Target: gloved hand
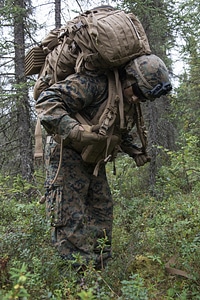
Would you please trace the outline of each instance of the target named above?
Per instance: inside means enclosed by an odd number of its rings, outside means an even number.
[[[137,166],[140,167],[144,165],[146,163],[151,161],[151,159],[148,155],[148,154],[144,152],[142,148],[137,147],[136,145],[132,145],[132,146],[130,149],[129,147],[125,148],[126,152],[127,153],[132,157],[133,157],[135,161]]]
[[[134,161],[135,159],[136,164],[138,167],[142,166],[146,163],[151,161],[151,159],[147,154],[143,153],[139,154],[136,154],[134,157]]]
[[[85,145],[93,144],[104,140],[106,139],[106,136],[101,135],[94,132],[90,132],[85,130],[81,125],[76,125],[70,132],[70,133],[67,139],[71,139],[72,141],[79,142]]]

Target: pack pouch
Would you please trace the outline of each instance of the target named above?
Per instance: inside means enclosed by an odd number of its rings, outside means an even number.
[[[86,163],[96,164],[102,161],[111,160],[115,157],[115,153],[116,147],[119,143],[120,139],[118,136],[114,135],[113,134],[110,138],[109,145],[107,140],[106,140],[102,142],[93,144],[94,145],[89,145],[84,148],[81,154],[83,161],[88,162]]]
[[[75,44],[80,49],[76,64],[76,71],[80,71],[82,66],[87,69],[104,69],[120,67],[132,59],[144,54],[150,54],[151,52],[146,34],[141,23],[133,13],[128,14],[123,11],[100,7],[98,8],[87,11],[68,23],[65,34],[67,37],[66,41],[71,48]]]

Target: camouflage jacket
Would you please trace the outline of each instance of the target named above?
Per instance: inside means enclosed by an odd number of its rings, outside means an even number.
[[[36,102],[36,110],[43,126],[49,134],[59,134],[63,139],[67,138],[71,129],[79,123],[74,117],[77,112],[84,116],[90,121],[96,114],[101,104],[107,99],[108,93],[108,81],[106,75],[86,74],[74,74],[67,77],[66,79],[55,84],[43,91]],[[128,126],[128,120],[132,120],[131,124],[134,125],[133,118],[134,120],[134,107],[129,105],[128,107],[124,106],[125,117],[127,128],[131,128],[130,123]],[[125,130],[121,135],[121,145],[123,151],[123,143],[126,149],[133,146],[131,137],[128,133],[129,130]],[[125,150],[129,155],[129,153]]]
[[[87,117],[88,119],[92,119],[98,110],[100,105],[107,97],[107,79],[105,76],[85,75],[75,74],[68,76],[66,80],[60,82],[53,85],[41,93],[36,104],[36,110],[39,116],[41,123],[49,134],[58,134],[65,138],[67,137],[70,131],[74,126],[79,123],[73,118],[77,112],[81,112],[82,115]]]

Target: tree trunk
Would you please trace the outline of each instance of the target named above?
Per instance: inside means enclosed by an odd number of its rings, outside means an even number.
[[[17,112],[17,123],[18,133],[17,131],[20,157],[20,170],[22,177],[29,180],[31,178],[33,170],[33,162],[32,143],[30,115],[30,109],[29,102],[28,89],[26,83],[26,79],[24,75],[24,68],[25,46],[25,41],[24,34],[25,30],[24,25],[25,15],[24,0],[15,0],[14,5],[17,9],[16,13],[14,17],[14,35],[15,57],[15,79],[17,86],[16,102]]]
[[[55,26],[56,28],[60,28],[61,26],[61,0],[55,0]]]
[[[151,159],[149,170],[149,186],[151,191],[154,196],[155,194],[156,177],[159,169],[162,165],[166,163],[166,156],[163,151],[161,147],[173,150],[175,147],[175,129],[171,121],[168,120],[170,105],[167,97],[163,96],[163,97],[153,102],[147,102],[144,108],[146,121],[148,130],[149,152]]]

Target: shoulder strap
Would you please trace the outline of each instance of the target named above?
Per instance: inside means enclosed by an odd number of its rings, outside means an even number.
[[[94,118],[89,122],[83,117],[78,113],[75,117],[81,124],[86,125],[92,125],[90,130],[100,132],[98,133],[102,135],[107,136],[105,154],[104,158],[100,159],[97,163],[94,170],[94,175],[97,176],[99,169],[100,164],[109,161],[112,155],[108,155],[109,148],[112,140],[113,130],[114,132],[115,121],[118,114],[119,114],[120,124],[120,128],[124,128],[124,112],[123,99],[121,83],[119,79],[118,71],[116,70],[112,72],[111,71],[107,74],[108,78],[108,96],[107,100],[103,102]],[[90,148],[92,146],[87,146]]]
[[[57,71],[58,63],[64,47],[65,47],[66,40],[66,36],[65,35],[62,43],[62,45],[57,56],[55,66],[54,74],[54,78],[55,84],[58,80],[57,75]]]
[[[117,113],[119,113],[120,121],[120,128],[123,129],[124,127],[124,110],[123,99],[121,83],[119,79],[119,74],[117,69],[115,69],[115,70],[107,72],[108,80],[108,97],[104,111],[99,119],[98,123],[99,125],[99,131],[102,135],[106,135],[114,123],[116,119]]]
[[[124,110],[122,90],[121,83],[119,79],[119,76],[117,68],[116,70],[107,72],[108,80],[108,96],[107,100],[102,103],[98,111],[94,117],[91,121],[88,120],[79,113],[76,114],[75,117],[81,124],[88,125],[92,126],[92,131],[97,131],[101,134],[106,136],[109,132],[116,119],[117,114],[119,111],[120,121],[120,128],[123,129],[124,127]]]

